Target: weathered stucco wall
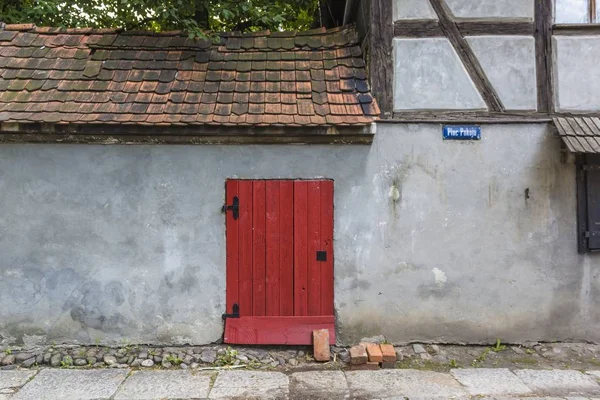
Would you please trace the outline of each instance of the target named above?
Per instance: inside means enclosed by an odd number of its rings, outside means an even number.
[[[412,19],[437,19],[437,16],[433,8],[428,0],[393,0],[393,20]]]
[[[597,111],[600,107],[600,80],[594,78],[600,62],[600,37],[570,36],[553,36],[554,46],[556,91],[555,95],[557,107],[560,111]]]
[[[225,293],[224,215],[219,211],[224,199],[224,180],[229,177],[258,178],[304,178],[325,177],[335,179],[335,301],[340,339],[348,344],[365,336],[383,333],[393,342],[420,340],[461,342],[585,339],[600,341],[600,258],[576,254],[574,165],[561,162],[560,139],[549,133],[545,125],[485,125],[481,142],[442,141],[440,125],[380,124],[373,146],[132,146],[0,145],[0,255],[0,339],[9,342],[26,340],[95,342],[206,343],[221,338]]]
[[[535,110],[537,106],[537,94],[535,52],[535,39],[531,36],[472,36],[467,39],[486,75],[497,92],[505,108],[511,110]]]
[[[534,0],[446,0],[451,10],[455,16],[465,18],[480,18],[491,17],[514,18],[526,18],[533,19],[534,9]]]
[[[458,56],[447,38],[433,38],[431,39],[394,39],[394,110],[443,109],[486,109],[485,103],[481,97]]]
[[[394,107],[395,111],[431,109],[456,110],[485,110],[486,106],[455,50],[446,38],[421,38],[417,39],[395,38],[394,43]],[[467,39],[490,82],[500,97],[507,110],[535,110],[537,106],[537,95],[534,40],[533,36],[472,36]]]

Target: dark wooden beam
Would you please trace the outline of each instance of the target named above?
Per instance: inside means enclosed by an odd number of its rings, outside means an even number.
[[[600,35],[600,24],[590,24],[586,23],[584,24],[555,24],[552,29],[553,34],[558,35],[570,35],[574,36],[579,35],[585,36],[592,35]]]
[[[456,23],[463,36],[484,35],[532,35],[534,31],[534,23],[529,19],[514,19],[491,18],[487,19],[457,19]]]
[[[463,36],[454,20],[453,14],[444,0],[430,0],[431,4],[438,16],[440,27],[458,54],[460,59],[490,111],[504,111],[504,107],[497,93],[490,82],[473,52],[467,41]]]
[[[535,37],[536,59],[537,90],[538,94],[538,111],[543,112],[554,112],[553,68],[552,51],[553,0],[535,0]]]
[[[507,111],[503,112],[471,111],[437,110],[419,110],[413,111],[394,112],[393,119],[377,122],[386,123],[470,123],[476,124],[485,123],[545,123],[552,122],[553,118],[578,117],[600,117],[600,112],[595,112],[591,113],[587,112],[575,113],[571,112],[551,113],[545,113],[534,111]]]
[[[437,20],[407,20],[403,21],[398,21],[394,22],[394,36],[397,37],[420,38],[435,37],[443,37],[444,35]]]
[[[382,113],[383,118],[391,117],[393,109],[393,75],[394,71],[393,56],[393,44],[394,28],[392,12],[392,0],[370,0],[371,27],[369,37],[369,71],[372,94],[376,97]]]
[[[456,24],[460,32],[464,36],[487,35],[532,35],[535,29],[534,23],[528,19],[465,19],[456,19]],[[430,20],[403,20],[394,22],[394,37],[420,38],[435,37],[443,37],[444,33],[441,28],[438,21],[429,19]]]
[[[473,111],[458,111],[436,110],[425,110],[421,111],[395,112],[393,120],[385,121],[386,122],[415,123],[469,123],[473,124],[490,123],[496,123],[500,124],[509,123],[530,123],[549,122],[552,120],[549,115],[535,112],[515,112],[511,111],[503,112]]]

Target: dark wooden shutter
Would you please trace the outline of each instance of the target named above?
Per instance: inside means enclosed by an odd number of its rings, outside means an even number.
[[[588,220],[588,246],[590,251],[600,251],[600,169],[596,168],[588,170],[587,178],[587,198]],[[600,167],[600,165],[595,166]]]

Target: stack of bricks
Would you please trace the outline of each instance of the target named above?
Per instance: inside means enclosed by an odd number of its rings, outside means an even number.
[[[359,345],[353,346],[350,350],[350,370],[375,370],[380,368],[394,368],[396,363],[397,356],[393,345],[389,344],[361,343]]]

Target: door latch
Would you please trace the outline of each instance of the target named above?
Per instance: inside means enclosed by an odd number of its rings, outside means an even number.
[[[316,260],[322,262],[326,262],[327,260],[327,252],[325,251],[317,251],[316,254]]]
[[[226,211],[231,210],[233,213],[233,217],[236,221],[239,217],[239,199],[236,195],[233,199],[233,204],[231,205],[223,205],[222,210],[223,213],[226,213]]]
[[[222,314],[222,319],[224,320],[228,318],[240,318],[239,308],[239,304],[235,303],[236,304],[233,304],[232,310],[233,312],[229,314],[226,313]]]

